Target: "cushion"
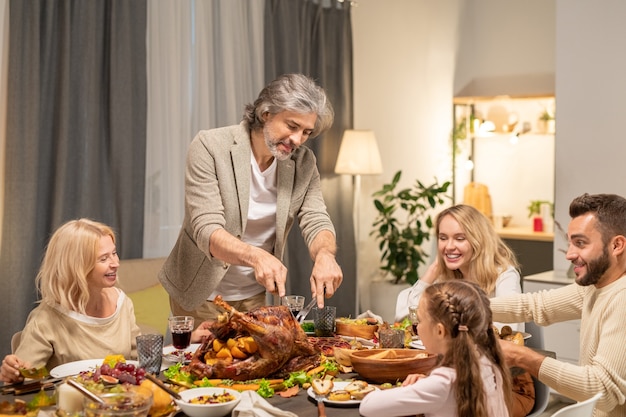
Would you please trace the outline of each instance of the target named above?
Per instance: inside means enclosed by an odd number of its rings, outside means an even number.
[[[160,283],[145,289],[129,293],[126,295],[133,301],[136,320],[139,325],[143,324],[158,330],[161,334],[166,335],[168,328],[168,318],[170,314],[169,301],[169,296]]]

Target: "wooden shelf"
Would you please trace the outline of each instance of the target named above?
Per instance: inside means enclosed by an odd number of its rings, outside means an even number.
[[[507,227],[496,230],[499,236],[504,239],[509,239],[526,240],[533,241],[554,242],[554,233],[550,232],[535,232],[529,227]]]

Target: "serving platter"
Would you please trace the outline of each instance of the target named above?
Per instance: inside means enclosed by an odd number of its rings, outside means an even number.
[[[84,371],[94,370],[97,367],[103,365],[104,358],[100,359],[91,359],[69,362],[58,366],[49,371],[52,377],[59,378],[76,375]],[[137,361],[131,360],[127,360],[126,363],[132,364],[138,367],[139,365]]]
[[[345,401],[332,401],[325,397],[323,400],[326,404],[337,406],[358,406],[361,402],[361,400],[355,400],[353,399]],[[342,390],[353,381],[338,381],[334,382],[332,392],[339,390]],[[312,387],[308,387],[307,393],[312,399],[316,400],[316,395]],[[373,388],[376,390],[379,390],[378,386]]]
[[[407,345],[411,348],[423,350],[425,350],[425,348],[422,342],[419,338],[417,338],[413,340]],[[520,332],[525,340],[530,338],[533,336],[529,333],[525,332]]]

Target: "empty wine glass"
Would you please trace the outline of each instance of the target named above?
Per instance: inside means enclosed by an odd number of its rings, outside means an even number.
[[[178,362],[182,364],[184,361],[185,353],[185,349],[189,347],[191,342],[191,335],[194,328],[194,318],[191,316],[172,316],[168,318],[169,329],[172,335],[173,346],[177,349]]]
[[[297,295],[287,295],[282,298],[281,303],[289,308],[292,313],[295,318],[303,307],[304,307],[305,297]]]

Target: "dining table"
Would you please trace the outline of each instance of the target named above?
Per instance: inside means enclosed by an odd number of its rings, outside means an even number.
[[[318,417],[317,401],[308,394],[307,389],[300,389],[296,396],[285,398],[278,394],[266,399],[270,404],[282,410],[289,411],[300,417]],[[358,417],[362,415],[359,412],[358,403],[352,401],[347,404],[340,404],[336,402],[325,402],[325,408],[327,417]],[[7,401],[11,402],[18,398],[27,402],[36,394],[34,393],[20,395],[4,394],[0,395],[0,403]],[[337,375],[338,380],[363,379],[356,373],[344,373]],[[556,358],[555,352],[547,351],[542,349],[530,348],[548,356]],[[185,417],[185,413],[179,412],[176,416]],[[514,375],[518,370],[513,368],[511,370]],[[44,414],[38,417],[46,417]],[[51,393],[54,391],[50,390],[47,392]]]
[[[290,411],[300,417],[318,417],[317,402],[309,396],[306,389],[300,389],[297,395],[288,398],[284,398],[277,394],[271,397],[266,399],[270,404],[282,410]],[[326,403],[325,407],[327,417],[359,417],[358,404],[339,405]],[[29,394],[18,395],[6,394],[0,395],[0,403],[5,401],[12,402],[18,399],[28,402],[34,397],[35,393],[27,393]],[[347,379],[358,377],[354,372],[349,374],[341,374],[336,378]],[[179,412],[176,416],[185,417],[185,413]],[[50,395],[55,391],[51,389],[46,392]]]

